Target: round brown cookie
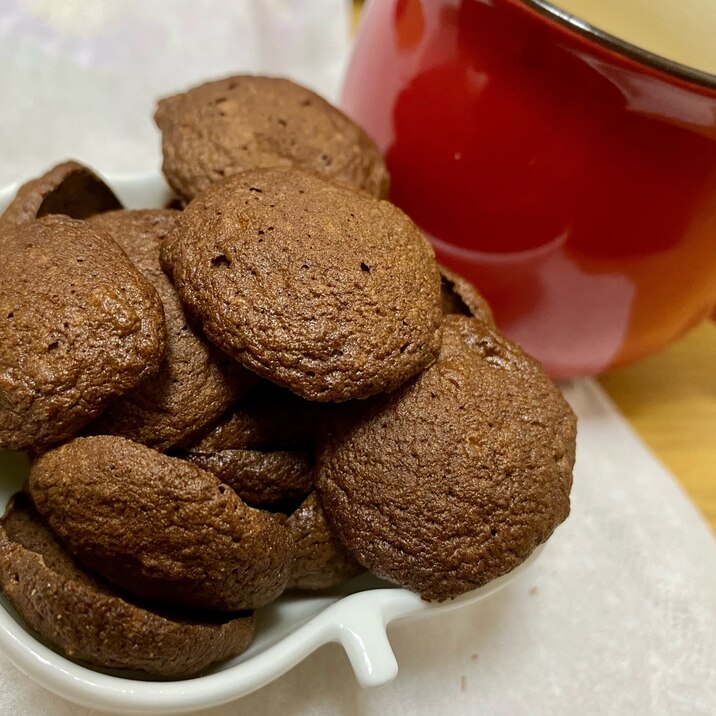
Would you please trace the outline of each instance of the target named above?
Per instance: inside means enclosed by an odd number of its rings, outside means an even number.
[[[84,219],[92,215],[121,208],[121,204],[110,188],[91,169],[74,161],[67,161],[55,167],[39,178],[30,181],[21,186],[16,196],[0,217],[0,231],[7,230],[14,226],[48,215],[61,214],[77,219]]]
[[[0,524],[0,587],[11,604],[28,625],[67,656],[99,667],[139,670],[167,678],[185,678],[200,672],[213,663],[242,653],[252,641],[254,629],[253,615],[239,616],[225,620],[205,620],[187,615],[162,613],[127,600],[81,569],[49,531],[24,495],[18,494]]]
[[[157,293],[110,236],[82,222],[58,215],[20,225],[3,236],[3,259],[0,263],[0,447],[38,450],[73,436],[111,402],[157,372],[165,353],[164,312]]]
[[[409,218],[393,205],[304,172],[280,169],[249,171],[212,186],[186,208],[162,251],[162,261],[186,307],[202,321],[206,335],[245,367],[311,401],[343,401],[393,389],[432,363],[439,350],[441,327],[440,279],[432,248]]]
[[[163,170],[168,182],[182,199],[190,200],[215,182],[246,170],[263,167],[293,167],[311,170],[362,189],[380,198],[388,197],[389,176],[381,154],[369,136],[345,115],[313,92],[286,79],[248,76],[237,76],[207,83],[159,102],[154,119],[162,132]]]
[[[207,454],[190,452],[188,460],[210,473],[229,486],[247,504],[253,506],[268,506],[287,500],[304,496],[313,489],[313,467],[306,453],[289,451],[275,451],[239,450],[224,450]]]
[[[331,530],[315,491],[290,515],[286,523],[294,538],[296,545],[296,557],[294,561],[288,588],[293,588],[313,591],[331,588],[360,573],[365,570],[350,554]]]
[[[471,316],[495,329],[494,318],[489,304],[474,286],[467,279],[439,264],[439,269],[441,276],[441,290],[443,311],[444,315],[457,314]]]
[[[445,321],[440,358],[413,382],[394,393],[352,406],[337,415],[317,457],[316,486],[329,521],[340,539],[359,562],[377,574],[412,589],[428,600],[445,600],[482,585],[507,572],[524,560],[568,515],[577,422],[567,403],[536,361],[476,319],[462,316],[448,316]]]
[[[82,563],[135,596],[170,605],[225,611],[253,609],[278,598],[288,581],[294,549],[288,531],[267,513],[246,506],[227,485],[190,463],[163,455],[142,445],[112,435],[77,439],[44,455],[31,466],[29,490],[36,507],[68,549]]]
[[[267,381],[259,380],[255,386],[222,417],[220,421],[191,448],[191,452],[208,454],[231,449],[247,449],[280,450],[300,447],[309,448],[313,444],[316,423],[321,409],[320,404],[302,399],[294,394]]]
[[[162,450],[184,444],[200,435],[219,418],[225,410],[255,382],[255,377],[205,341],[188,321],[176,292],[161,268],[159,258],[161,243],[181,213],[169,210],[151,209],[147,210],[108,212],[92,218],[90,223],[110,234],[125,251],[135,265],[153,285],[162,301],[166,320],[167,353],[157,375],[145,381],[130,393],[115,401],[90,428],[92,434],[116,434]]]

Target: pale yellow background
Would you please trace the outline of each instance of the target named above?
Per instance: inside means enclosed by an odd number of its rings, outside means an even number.
[[[685,65],[716,74],[716,43],[713,38],[716,25],[716,0],[551,0],[552,4],[609,33],[645,49]]]

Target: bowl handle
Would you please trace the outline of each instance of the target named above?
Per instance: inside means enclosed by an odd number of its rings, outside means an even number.
[[[399,590],[378,589],[368,593],[363,593],[345,598],[333,607],[330,639],[341,644],[347,655],[359,685],[364,688],[374,688],[389,684],[398,674],[398,665],[386,633],[386,625],[394,619],[405,615],[415,610],[415,602],[419,602],[419,597]]]
[[[361,609],[338,624],[336,637],[343,647],[348,657],[359,685],[364,688],[374,688],[390,683],[398,674],[398,665],[387,636],[385,623],[381,613],[367,609]]]

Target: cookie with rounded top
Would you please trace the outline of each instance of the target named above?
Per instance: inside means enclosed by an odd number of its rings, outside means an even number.
[[[73,436],[117,398],[157,372],[165,354],[164,308],[156,291],[109,235],[83,222],[62,216],[50,216],[21,225],[2,235],[3,260],[0,264],[0,447],[40,450]]]
[[[214,182],[250,169],[265,167],[290,167],[315,171],[330,178],[347,183],[380,198],[388,196],[389,176],[383,158],[371,138],[344,114],[313,92],[287,79],[256,76],[235,76],[206,83],[159,102],[154,118],[162,133],[163,171],[170,185],[183,200],[191,200]]]
[[[293,549],[289,533],[271,514],[246,506],[229,487],[196,466],[117,436],[80,438],[44,454],[32,465],[28,485],[35,506],[77,560],[136,597],[169,605],[208,610],[232,611],[258,608],[280,596],[289,578]]]
[[[566,402],[539,364],[476,318],[449,315],[445,320],[442,349],[438,360],[415,380],[395,392],[341,410],[329,425],[317,458],[316,487],[333,530],[361,564],[382,576],[420,593],[427,600],[446,600],[482,585],[519,565],[567,517],[575,451],[576,419]]]
[[[188,206],[162,248],[162,261],[186,307],[201,322],[207,337],[245,367],[307,399],[319,401],[343,401],[392,390],[430,365],[439,351],[441,327],[440,278],[432,248],[411,220],[395,206],[314,175],[286,168],[248,171],[212,186]]]

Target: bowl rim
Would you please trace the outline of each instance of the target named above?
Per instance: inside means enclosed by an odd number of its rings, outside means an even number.
[[[716,75],[670,59],[653,51],[648,50],[601,29],[595,25],[557,6],[548,0],[509,0],[524,6],[542,16],[555,22],[565,29],[583,37],[619,55],[660,72],[674,79],[711,90],[716,90]]]
[[[82,706],[134,715],[180,714],[222,705],[249,694],[281,676],[326,643],[337,643],[344,649],[359,685],[364,688],[375,688],[389,684],[398,674],[398,665],[386,633],[387,625],[397,621],[436,615],[475,603],[497,592],[529,568],[543,551],[540,544],[524,562],[507,574],[450,602],[425,603],[419,595],[399,587],[359,591],[340,598],[255,656],[215,672],[184,680],[146,681],[107,674],[70,660],[41,642],[0,603],[0,650],[18,669],[35,682],[57,695]]]

